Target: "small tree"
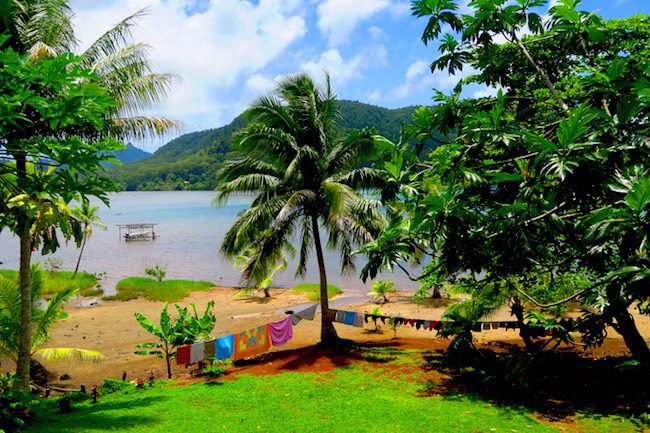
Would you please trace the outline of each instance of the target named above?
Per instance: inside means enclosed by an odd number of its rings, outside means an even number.
[[[158,265],[156,265],[152,268],[146,268],[145,270],[145,274],[153,278],[158,281],[162,281],[166,275],[166,271],[161,267]]]
[[[389,303],[388,299],[387,294],[396,292],[393,281],[375,281],[372,286],[372,290],[368,295],[373,295],[373,299],[381,299],[381,303]]]
[[[388,322],[389,326],[390,326],[394,333],[394,337],[396,340],[397,336],[397,328],[401,325],[401,321],[402,317],[398,314],[394,316],[391,316]]]
[[[83,200],[83,201],[81,206],[72,210],[73,214],[78,221],[82,224],[83,232],[83,238],[79,254],[73,276],[74,279],[78,272],[87,240],[92,236],[93,230],[93,226],[102,227],[106,230],[107,226],[99,222],[99,217],[97,213],[100,207],[96,206],[91,206],[89,200]]]
[[[208,340],[213,329],[216,318],[212,311],[215,302],[209,302],[203,315],[199,316],[194,305],[192,303],[193,316],[189,314],[188,309],[175,305],[179,316],[174,321],[168,311],[167,303],[161,313],[159,325],[155,324],[140,313],[136,312],[135,317],[139,324],[148,332],[158,338],[159,342],[141,344],[136,347],[144,350],[135,351],[136,355],[155,355],[165,360],[168,378],[172,379],[171,366],[171,361],[176,355],[176,348],[183,345],[192,343],[197,340]]]

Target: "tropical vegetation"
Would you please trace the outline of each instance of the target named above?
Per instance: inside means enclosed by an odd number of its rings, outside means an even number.
[[[177,317],[173,319],[168,311],[168,305],[166,304],[160,315],[159,326],[139,313],[135,313],[136,321],[148,332],[158,338],[158,342],[141,344],[135,353],[139,355],[154,355],[165,359],[167,370],[167,378],[172,379],[171,362],[176,356],[176,348],[180,346],[193,343],[197,341],[206,341],[210,339],[210,334],[215,327],[216,317],[213,312],[214,302],[210,300],[203,314],[199,316],[194,304],[190,305],[192,312],[185,308],[176,305]]]
[[[216,203],[224,203],[232,195],[244,192],[255,195],[250,208],[241,214],[222,242],[221,250],[226,257],[232,259],[254,246],[254,254],[242,272],[244,279],[251,278],[257,266],[265,266],[264,262],[277,263],[285,253],[286,242],[295,236],[300,240],[299,255],[296,275],[304,275],[310,253],[315,252],[320,276],[320,303],[323,311],[328,311],[327,274],[323,252],[322,229],[327,233],[326,246],[341,253],[342,271],[354,269],[353,254],[354,246],[371,241],[375,232],[383,225],[384,218],[376,201],[365,197],[359,191],[362,187],[371,187],[376,180],[373,169],[361,166],[378,157],[385,139],[368,129],[353,132],[342,138],[337,127],[339,112],[328,79],[324,88],[319,88],[308,75],[298,74],[282,80],[273,94],[259,98],[247,112],[251,123],[235,135],[233,148],[242,154],[241,158],[227,162],[219,172]],[[333,344],[338,338],[335,329],[326,315],[322,315],[321,341],[326,344]]]
[[[80,272],[74,277],[73,272],[65,271],[51,271],[42,271],[42,277],[40,296],[46,298],[50,297],[60,290],[73,289],[79,296],[90,296],[102,293],[101,289],[97,287],[98,279],[97,275],[84,272]],[[0,276],[19,284],[19,275],[18,271],[12,270],[0,270]]]
[[[161,281],[155,279],[144,277],[128,277],[119,281],[115,287],[117,293],[114,295],[107,295],[102,299],[125,301],[139,298],[143,298],[154,301],[171,302],[177,302],[182,300],[188,296],[194,291],[206,291],[215,287],[215,284],[207,281],[203,281],[183,280],[173,279]]]
[[[297,285],[292,288],[292,293],[299,294],[306,294],[310,301],[319,301],[321,296],[320,285],[319,283],[302,283]],[[330,299],[343,293],[343,290],[339,286],[328,284],[327,289],[327,295],[329,299]]]
[[[579,318],[562,331],[580,330],[583,344],[601,345],[610,325],[621,335],[634,357],[647,361],[650,352],[629,311],[630,307],[648,315],[650,264],[648,253],[648,208],[650,201],[648,110],[648,16],[607,21],[594,13],[579,11],[579,2],[564,0],[554,3],[546,19],[536,12],[546,1],[472,1],[473,13],[459,14],[457,2],[449,0],[414,1],[413,14],[427,19],[422,41],[439,45],[440,55],[430,67],[454,73],[466,67],[476,71],[449,94],[434,93],[435,106],[419,108],[406,132],[415,140],[435,129],[448,137],[422,163],[413,152],[394,151],[402,155],[399,171],[405,171],[400,192],[387,205],[394,208],[388,228],[361,250],[371,258],[361,275],[372,278],[378,271],[415,260],[425,264],[423,273],[412,278],[430,284],[462,280],[476,298],[467,313],[479,318],[494,309],[495,296],[510,303],[514,315],[521,319],[531,308],[553,321],[561,317],[557,307],[575,301],[584,306]],[[464,84],[477,83],[495,87],[494,97],[461,99]],[[441,33],[447,28],[461,36]]]

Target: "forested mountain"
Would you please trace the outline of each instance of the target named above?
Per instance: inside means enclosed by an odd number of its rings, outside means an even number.
[[[124,149],[113,153],[116,158],[124,164],[142,160],[151,157],[152,154],[138,148],[134,146],[129,142]]]
[[[219,128],[185,134],[171,141],[156,151],[151,157],[119,167],[110,167],[109,173],[122,189],[133,190],[213,189],[215,185],[215,174],[223,162],[234,155],[230,148],[232,135],[246,124],[243,113],[227,125]],[[410,120],[416,107],[408,107],[396,109],[389,109],[352,101],[339,101],[342,118],[340,124],[343,130],[373,127],[381,134],[396,141],[399,137],[400,126]]]

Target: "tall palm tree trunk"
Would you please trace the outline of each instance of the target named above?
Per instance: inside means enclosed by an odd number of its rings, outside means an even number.
[[[84,250],[87,238],[87,234],[85,232],[80,250],[80,251],[73,276],[73,278],[75,278],[78,272],[80,265],[81,260]]]
[[[325,264],[320,236],[317,216],[315,214],[311,216],[314,241],[319,268],[320,282],[320,294],[321,316],[321,343],[327,346],[333,345],[340,340],[331,320],[329,321],[326,313],[329,309],[328,294],[328,288]]]
[[[21,305],[20,306],[20,325],[19,344],[16,371],[16,376],[20,380],[14,383],[14,387],[28,391],[30,380],[31,350],[32,343],[31,339],[32,317],[31,276],[30,271],[32,248],[32,242],[27,221],[24,220],[20,222],[19,232],[20,234],[20,257],[19,280]],[[17,174],[20,179],[25,179],[27,175],[26,170],[26,161],[24,155],[16,155],[16,160]]]

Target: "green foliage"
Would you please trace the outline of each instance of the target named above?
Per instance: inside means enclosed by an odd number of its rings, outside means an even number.
[[[160,282],[163,280],[166,275],[166,271],[164,269],[157,265],[156,264],[153,268],[149,268],[145,269],[145,274],[151,277],[157,281]]]
[[[135,388],[135,385],[130,382],[126,381],[110,379],[104,379],[99,389],[100,395],[107,395],[119,392],[130,389]]]
[[[230,124],[219,128],[185,134],[171,141],[156,151],[150,158],[120,167],[112,167],[109,171],[110,176],[123,190],[213,190],[218,186],[214,175],[225,162],[234,158],[236,153],[232,146],[232,137],[235,132],[247,125],[245,113],[235,118]],[[340,125],[341,131],[356,130],[366,128],[376,128],[379,134],[394,140],[398,140],[401,126],[408,121],[415,107],[388,109],[351,101],[337,101],[341,114]]]
[[[62,349],[56,348],[41,349],[41,346],[49,341],[49,331],[54,324],[68,315],[63,310],[66,304],[77,294],[77,290],[72,286],[57,289],[46,303],[44,299],[45,279],[51,273],[40,270],[38,264],[34,264],[31,269],[32,317],[32,342],[31,353],[49,360],[69,361],[73,360],[82,361],[87,360],[96,361],[104,357],[100,353],[88,350],[69,348]],[[20,314],[20,289],[14,271],[13,278],[5,278],[7,270],[0,274],[0,354],[16,361],[19,346]]]
[[[647,358],[650,352],[627,312],[630,306],[647,306],[650,259],[648,253],[648,179],[650,175],[647,119],[650,106],[645,89],[650,79],[648,64],[650,25],[647,15],[606,22],[596,14],[576,10],[578,2],[562,1],[550,9],[550,20],[543,20],[534,10],[541,2],[472,1],[469,13],[458,14],[456,1],[414,1],[413,14],[429,19],[422,38],[426,42],[438,41],[441,54],[430,66],[451,73],[468,66],[477,72],[463,80],[451,94],[434,93],[435,106],[419,109],[406,131],[411,137],[426,136],[434,129],[448,136],[420,165],[405,151],[402,160],[391,153],[377,167],[395,174],[393,190],[405,192],[386,199],[392,221],[379,237],[360,250],[370,256],[361,276],[367,278],[405,262],[428,263],[419,279],[437,283],[462,279],[479,305],[510,304],[519,321],[521,307],[538,307],[552,316],[561,313],[565,303],[574,300],[584,305],[580,328],[588,344],[601,344],[606,324],[621,332],[635,356]],[[500,88],[495,98],[461,99],[462,87],[470,82]],[[459,36],[439,34],[447,25],[458,32]]]
[[[227,373],[227,369],[222,361],[215,361],[208,365],[203,371],[203,375],[215,379],[223,376]]]
[[[103,297],[107,300],[116,300],[125,301],[142,297],[154,301],[175,302],[180,301],[189,295],[193,291],[206,291],[214,288],[214,284],[206,281],[176,280],[172,280],[158,281],[150,278],[142,277],[127,277],[116,284],[117,295]]]
[[[174,320],[168,311],[168,305],[166,304],[160,315],[159,325],[155,324],[140,313],[135,312],[135,317],[139,324],[148,332],[157,338],[158,342],[137,345],[140,350],[134,352],[138,355],[153,355],[166,360],[168,378],[172,378],[170,360],[176,356],[175,348],[198,341],[209,340],[211,333],[215,326],[216,318],[213,312],[214,302],[209,301],[203,314],[200,317],[194,304],[191,305],[192,312],[175,304],[178,316]]]
[[[2,373],[0,376],[0,432],[5,432],[9,433],[24,429],[27,425],[27,422],[31,417],[30,407],[34,398],[30,393],[19,389],[14,389],[13,383],[18,379],[9,373]]]
[[[40,294],[43,297],[50,297],[59,291],[70,290],[74,290],[79,296],[91,296],[97,284],[98,279],[96,275],[83,272],[78,274],[73,279],[73,272],[63,271],[42,272],[42,288]],[[12,270],[0,270],[0,276],[17,283],[19,278],[18,271]]]
[[[394,334],[394,338],[397,338],[397,330],[398,328],[401,324],[399,319],[402,319],[402,317],[399,313],[394,315],[393,315],[389,318],[388,323],[389,327],[393,330]]]
[[[394,293],[397,291],[394,287],[394,283],[391,281],[375,281],[371,287],[372,291],[367,294],[374,296],[372,297],[375,299],[381,299],[385,303],[389,302],[387,297],[388,293]]]
[[[302,283],[292,288],[292,293],[299,294],[307,294],[309,301],[316,301],[320,300],[320,285],[317,283]],[[339,287],[334,285],[328,284],[328,298],[330,299],[343,293],[343,290]]]

